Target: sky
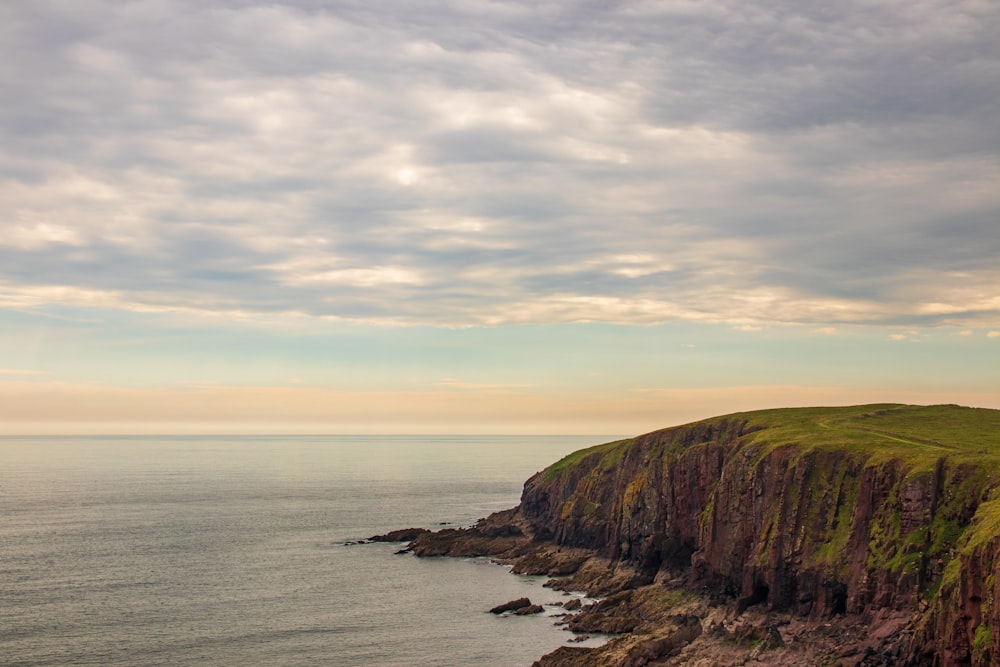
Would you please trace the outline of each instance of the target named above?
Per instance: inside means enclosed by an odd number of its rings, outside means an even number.
[[[1000,408],[1000,29],[1000,5],[992,0],[697,1],[396,0],[15,0],[0,7],[0,433],[546,433],[630,435],[719,414],[767,407],[885,402],[946,403]]]

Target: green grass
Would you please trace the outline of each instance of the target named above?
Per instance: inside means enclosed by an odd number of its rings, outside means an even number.
[[[601,456],[599,467],[605,469],[614,467],[621,462],[629,445],[634,442],[630,438],[594,446],[571,453],[550,466],[543,471],[543,479],[547,481],[553,479],[581,462],[585,459],[592,456]]]
[[[817,551],[815,557],[817,562],[831,565],[837,562],[846,546],[850,533],[851,523],[858,487],[857,479],[846,479],[842,476],[840,480],[841,487],[846,493],[837,510],[833,525],[828,527],[824,542]]]
[[[991,648],[993,643],[992,636],[989,626],[985,624],[981,624],[976,628],[973,643],[973,650],[981,660],[985,652]]]
[[[1000,465],[1000,410],[968,408],[952,405],[930,406],[914,406],[894,404],[876,404],[838,408],[800,408],[780,409],[734,414],[726,418],[745,418],[750,425],[764,428],[751,436],[750,441],[764,446],[760,452],[761,456],[778,447],[794,443],[803,451],[820,448],[852,451],[869,458],[871,465],[890,459],[902,460],[915,473],[933,469],[939,458],[946,457],[957,463],[968,461],[983,463],[984,457]]]
[[[688,428],[726,420],[746,420],[749,429],[760,429],[743,438],[744,445],[755,446],[759,459],[779,447],[795,445],[801,454],[816,449],[850,451],[865,459],[870,466],[889,460],[900,460],[914,475],[931,471],[943,457],[951,463],[973,462],[978,465],[989,464],[1000,472],[1000,410],[969,408],[952,405],[922,406],[895,404],[873,404],[845,407],[786,408],[732,414],[700,421],[684,426]],[[602,470],[612,469],[619,464],[635,441],[628,439],[599,445],[572,453],[546,469],[544,479],[551,480],[589,457],[599,457],[595,467]]]
[[[867,426],[888,431],[904,438],[908,437],[933,443],[950,450],[1000,454],[1000,410],[967,408],[951,405],[933,406],[905,406],[863,419],[855,418],[852,423],[857,426]]]
[[[971,551],[1000,535],[1000,489],[994,489],[990,500],[979,505],[968,535],[968,540],[963,546],[963,550]]]

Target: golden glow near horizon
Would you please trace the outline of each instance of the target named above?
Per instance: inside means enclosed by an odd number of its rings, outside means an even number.
[[[837,405],[885,402],[928,404],[952,402],[979,407],[1000,407],[994,393],[942,393],[911,391],[852,390],[841,387],[752,386],[699,389],[643,389],[614,394],[553,396],[519,390],[338,391],[314,387],[207,387],[180,389],[119,388],[66,384],[0,383],[0,434],[53,434],[238,433],[507,434],[636,434],[725,413],[781,406]]]

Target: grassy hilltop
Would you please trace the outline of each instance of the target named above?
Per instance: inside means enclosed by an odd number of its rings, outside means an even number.
[[[760,431],[751,441],[765,443],[770,449],[795,443],[804,450],[820,448],[849,450],[874,456],[876,460],[898,458],[913,463],[917,469],[931,467],[942,455],[959,460],[981,463],[992,461],[1000,466],[1000,410],[961,407],[956,405],[921,406],[897,404],[875,404],[849,407],[783,408],[736,413],[695,422],[680,428],[695,428],[725,421],[746,421],[749,431]],[[546,469],[545,474],[551,476],[594,453],[603,452],[611,463],[636,441],[632,438],[599,445],[572,453]]]

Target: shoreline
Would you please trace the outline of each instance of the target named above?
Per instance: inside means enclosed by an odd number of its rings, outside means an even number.
[[[510,522],[516,508],[485,517],[473,527],[432,531],[428,529],[406,529],[368,538],[373,542],[406,543],[406,547],[395,552],[421,558],[487,558],[513,575],[548,577],[543,587],[581,600],[581,606],[563,615],[551,613],[558,605],[540,601],[545,610],[544,617],[577,637],[589,638],[578,643],[572,640],[533,661],[532,667],[604,667],[654,665],[739,665],[760,660],[774,667],[795,667],[805,664],[894,664],[858,661],[865,656],[894,653],[912,631],[915,618],[905,612],[888,613],[872,620],[850,616],[819,621],[797,618],[791,613],[770,611],[760,604],[743,607],[738,600],[693,592],[682,571],[650,580],[636,569],[600,556],[592,550],[567,548],[511,534],[519,522]],[[413,540],[387,539],[412,534]]]
[[[831,408],[778,409],[727,415],[576,451],[526,480],[518,507],[492,514],[468,528],[416,532],[406,549],[418,556],[491,556],[511,565],[512,572],[553,577],[547,586],[604,598],[566,619],[573,632],[602,631],[621,635],[598,649],[562,648],[536,660],[538,666],[725,665],[762,658],[775,665],[998,667],[1000,659],[1000,577],[995,576],[1000,539],[1000,412],[959,407],[882,404]]]

